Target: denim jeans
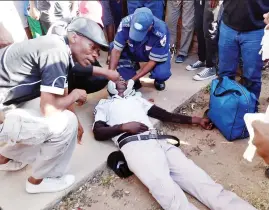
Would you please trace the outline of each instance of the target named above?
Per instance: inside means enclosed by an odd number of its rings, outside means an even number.
[[[261,72],[263,65],[262,57],[259,53],[261,46],[261,41],[264,34],[264,29],[246,32],[241,32],[234,30],[226,25],[222,22],[220,27],[219,48],[219,76],[227,76],[231,78],[235,78],[240,56],[240,51],[242,56],[243,64],[243,71],[244,85],[248,90],[256,95],[257,99],[259,99],[261,88]]]

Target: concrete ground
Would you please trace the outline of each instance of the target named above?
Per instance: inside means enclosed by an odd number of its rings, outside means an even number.
[[[30,195],[25,192],[25,182],[27,178],[31,174],[31,170],[30,166],[19,172],[0,172],[0,183],[1,187],[0,206],[3,210],[16,210],[20,209],[25,210],[34,210],[49,209],[54,205],[61,200],[61,198],[71,191],[77,189],[99,169],[103,168],[108,154],[117,148],[110,142],[96,142],[93,137],[91,130],[93,123],[93,111],[94,107],[100,99],[107,96],[106,90],[103,90],[97,93],[89,95],[87,104],[76,109],[79,118],[84,128],[85,133],[84,133],[82,145],[78,145],[72,158],[71,165],[69,172],[74,174],[76,177],[76,183],[72,187],[65,191],[57,193],[47,194]],[[170,111],[174,110],[183,103],[195,94],[202,88],[209,84],[209,81],[199,82],[193,81],[192,76],[197,72],[189,72],[185,70],[186,65],[196,60],[196,56],[190,56],[185,62],[184,64],[175,64],[173,61],[172,70],[173,76],[166,82],[167,87],[165,91],[159,92],[154,89],[152,81],[145,77],[142,81],[143,87],[141,91],[146,99],[154,99],[154,103]],[[102,56],[101,62],[105,67],[104,60],[104,56]]]

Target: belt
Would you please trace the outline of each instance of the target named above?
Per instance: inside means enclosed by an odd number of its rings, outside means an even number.
[[[126,144],[133,141],[148,140],[156,139],[157,140],[167,140],[169,144],[170,143],[178,147],[180,145],[180,141],[177,137],[170,135],[166,135],[152,134],[150,133],[146,135],[138,134],[136,135],[124,134],[118,138],[118,144],[120,149]],[[176,143],[173,142],[177,141],[176,142]]]

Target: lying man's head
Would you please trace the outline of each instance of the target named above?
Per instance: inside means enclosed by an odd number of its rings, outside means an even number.
[[[109,82],[107,88],[108,92],[111,96],[116,95],[120,95],[118,96],[124,97],[130,95],[133,91],[134,93],[133,85],[134,87],[134,82],[133,80],[125,81],[121,76],[116,82],[110,81]]]

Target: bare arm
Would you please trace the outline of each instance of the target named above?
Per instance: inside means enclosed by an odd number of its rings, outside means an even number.
[[[65,96],[57,95],[50,93],[45,92],[41,92],[41,98],[40,107],[41,111],[44,116],[49,116],[56,112],[62,111],[67,109],[71,107],[72,110],[72,105],[77,101],[83,98],[84,96],[86,99],[86,93],[84,90],[74,89],[70,94]]]
[[[121,53],[122,52],[114,48],[111,52],[109,65],[109,69],[115,70],[116,69],[120,58]]]
[[[156,62],[151,60],[135,75],[132,79],[135,81],[142,77],[152,70],[156,65]]]
[[[184,115],[173,113],[171,113],[155,105],[154,105],[149,109],[148,114],[148,116],[159,120],[165,122],[169,122],[183,124],[194,124],[199,125],[205,129],[209,130],[212,128],[212,124],[210,123],[209,119],[202,118],[198,117],[192,117]]]
[[[40,11],[36,8],[35,3],[35,1],[33,0],[31,0],[29,1],[30,5],[29,15],[34,19],[39,20],[40,16]]]
[[[12,36],[9,31],[5,28],[4,24],[0,21],[0,49],[5,47],[13,43],[14,43],[13,37]]]
[[[119,74],[117,71],[115,71],[103,68],[94,66],[93,69],[93,75],[99,76],[103,76],[107,78],[108,80],[117,81],[120,75]]]

